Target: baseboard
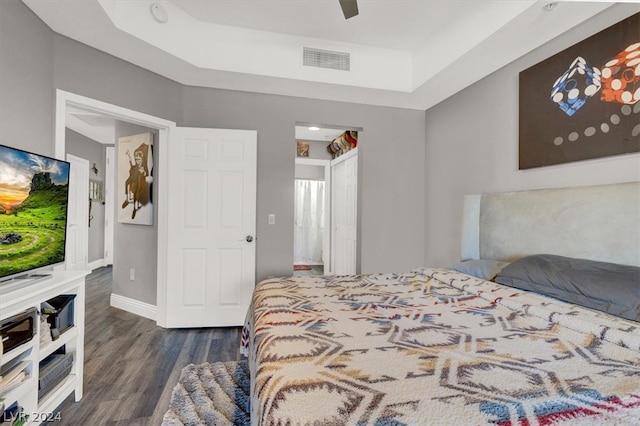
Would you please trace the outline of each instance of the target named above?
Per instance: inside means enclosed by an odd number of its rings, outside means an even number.
[[[102,258],[103,259],[98,259],[92,262],[90,262],[87,264],[87,268],[92,271],[101,267],[107,266],[106,259]]]
[[[112,293],[110,299],[110,304],[111,306],[137,315],[155,321],[157,320],[157,307],[153,305],[133,299]]]

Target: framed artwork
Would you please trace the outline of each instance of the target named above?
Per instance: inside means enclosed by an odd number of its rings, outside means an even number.
[[[630,153],[640,152],[640,13],[637,13],[533,66],[521,72],[519,76],[519,170]]]
[[[153,225],[153,203],[152,198],[153,166],[153,136],[151,132],[136,135],[118,138],[117,153],[117,164],[118,194],[117,198],[118,222],[143,225]]]
[[[309,157],[309,152],[310,146],[308,142],[297,141],[297,156],[300,157]]]

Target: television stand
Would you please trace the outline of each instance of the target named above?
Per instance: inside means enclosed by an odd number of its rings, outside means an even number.
[[[53,277],[51,273],[36,273],[32,274],[27,274],[16,277],[15,279],[28,281],[30,284],[50,279],[54,278]]]
[[[3,293],[12,290],[16,288],[29,286],[43,281],[49,280],[54,277],[49,273],[42,273],[38,274],[26,274],[17,276],[4,281],[0,281],[0,288]]]
[[[28,415],[27,424],[37,425],[46,421],[45,413],[55,414],[55,410],[68,396],[73,395],[76,402],[82,398],[83,387],[85,297],[85,277],[89,271],[54,271],[37,282],[18,280],[23,285],[0,285],[0,321],[33,308],[40,311],[42,303],[60,295],[74,295],[73,326],[67,329],[55,340],[41,342],[40,335],[48,329],[38,324],[35,337],[3,354],[1,362],[0,371],[5,372],[15,364],[27,373],[25,379],[15,386],[0,392],[0,397],[4,398],[5,408],[16,402],[24,409],[24,413]],[[45,395],[38,396],[38,382],[40,378],[39,364],[50,355],[55,353],[73,354],[73,362],[69,374],[55,387]]]

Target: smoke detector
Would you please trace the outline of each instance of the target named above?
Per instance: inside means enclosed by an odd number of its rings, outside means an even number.
[[[157,3],[153,3],[150,7],[150,11],[153,17],[157,22],[162,23],[166,23],[168,20],[168,14],[165,8],[161,4]]]

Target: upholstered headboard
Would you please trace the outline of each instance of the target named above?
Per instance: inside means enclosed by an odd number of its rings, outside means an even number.
[[[465,197],[463,220],[462,260],[484,258],[511,261],[524,256],[543,253],[640,266],[640,182],[625,183],[595,186],[472,195]]]

